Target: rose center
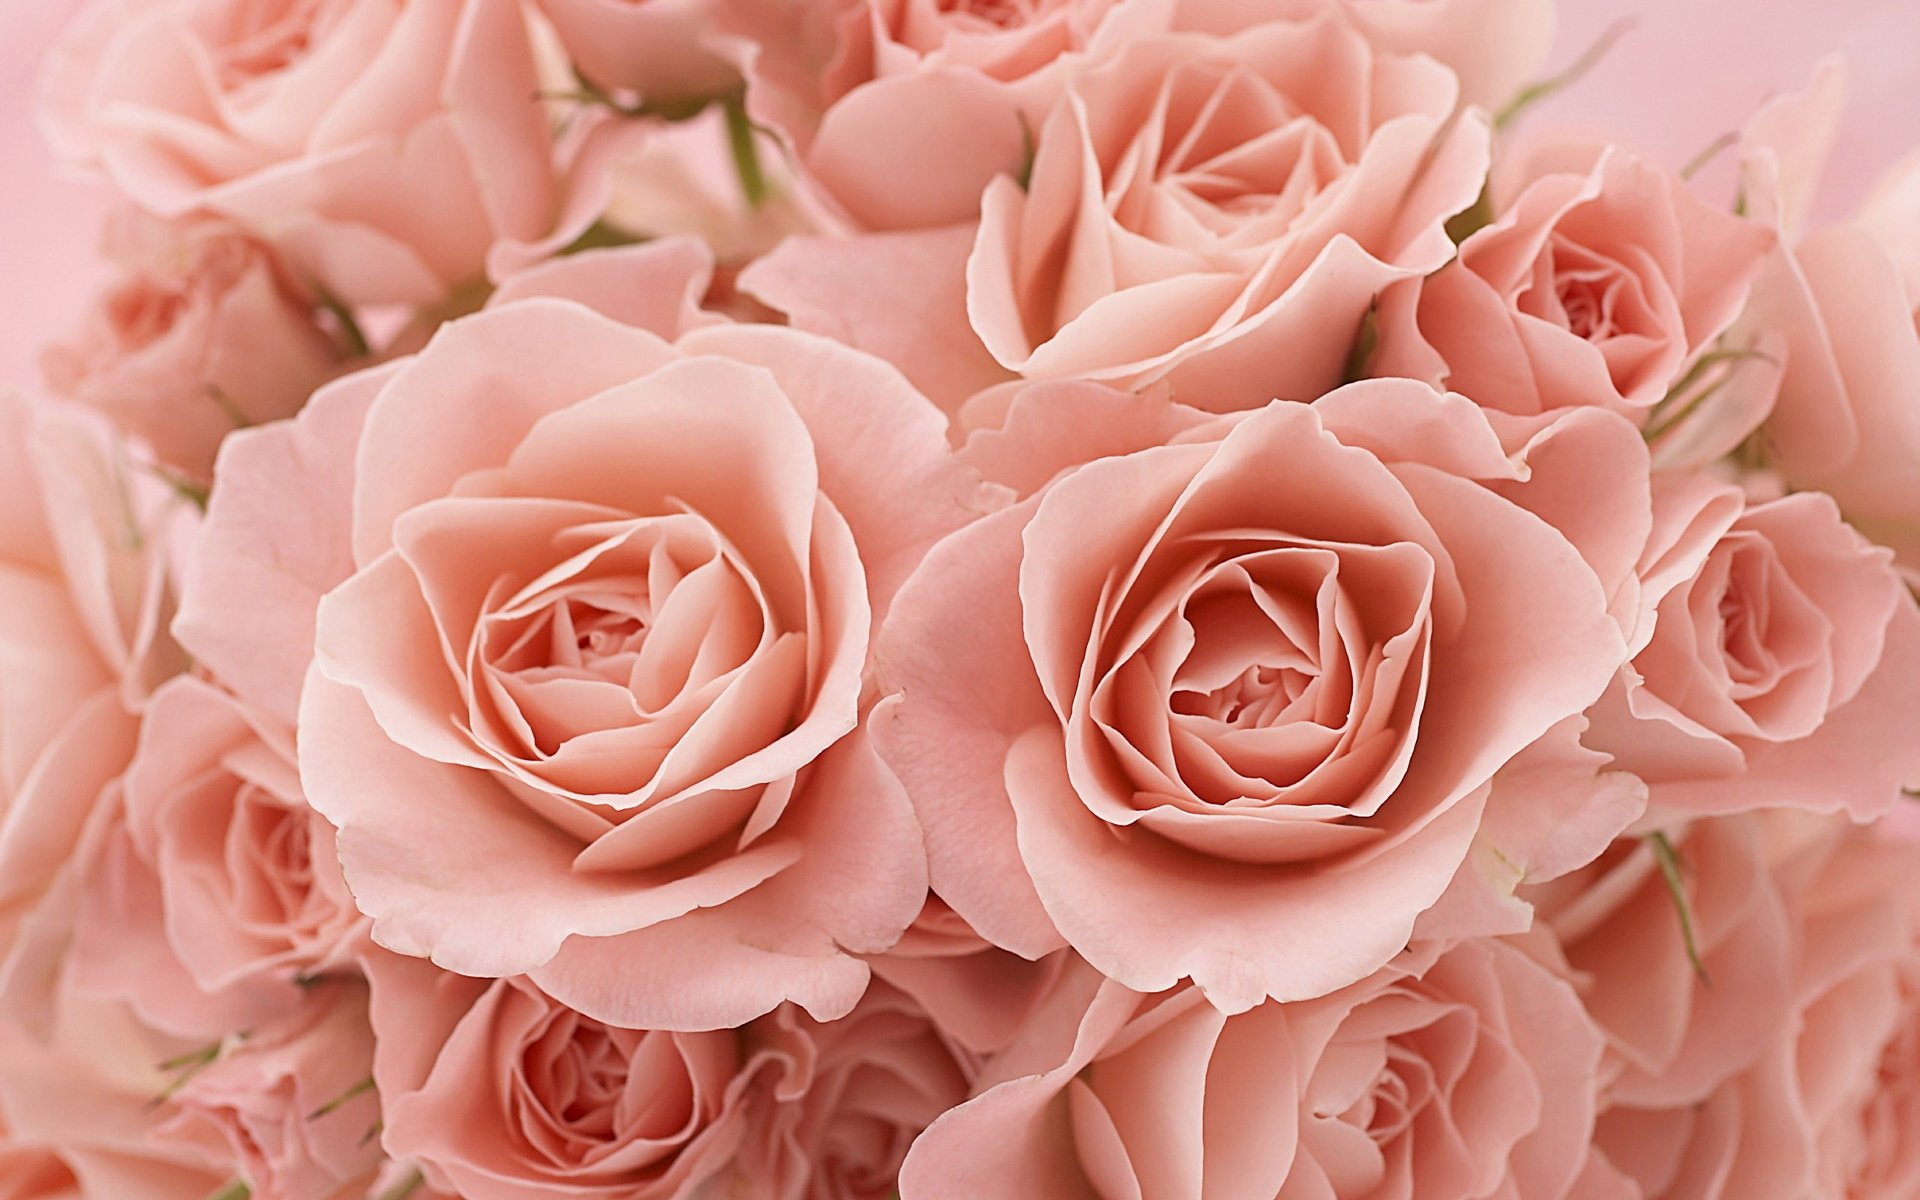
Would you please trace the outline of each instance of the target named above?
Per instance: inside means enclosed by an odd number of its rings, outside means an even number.
[[[250,783],[241,783],[234,798],[236,811],[229,871],[236,917],[258,928],[279,929],[302,922],[315,898],[310,821],[306,812],[289,808]]]
[[[1179,691],[1172,698],[1172,710],[1183,715],[1209,717],[1234,728],[1263,727],[1272,724],[1287,707],[1300,699],[1316,676],[1312,671],[1294,666],[1253,665],[1247,668],[1226,684],[1209,692]]]
[[[632,660],[642,649],[653,618],[650,598],[643,588],[634,594],[578,593],[555,598],[530,619],[496,661],[500,668],[515,673],[556,671],[582,678],[599,678],[624,685]]]

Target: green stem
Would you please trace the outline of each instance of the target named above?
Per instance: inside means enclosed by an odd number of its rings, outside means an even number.
[[[1734,132],[1728,132],[1721,135],[1706,146],[1683,166],[1678,173],[1681,179],[1689,181],[1724,151],[1740,142],[1739,135]]]
[[[1364,314],[1344,367],[1342,379],[1343,384],[1351,383],[1367,378],[1368,365],[1378,345],[1379,339],[1377,305],[1370,305]]]
[[[1609,26],[1591,46],[1562,72],[1525,87],[1494,116],[1495,129],[1504,129],[1536,103],[1576,83],[1591,71],[1637,23],[1633,18],[1624,18]]]
[[[424,1176],[418,1167],[412,1167],[396,1184],[381,1195],[377,1200],[405,1200],[424,1183]]]
[[[348,307],[336,297],[324,291],[319,291],[318,298],[320,306],[332,316],[338,324],[351,352],[354,357],[367,357],[371,353],[369,341]]]
[[[1657,866],[1674,902],[1687,955],[1695,973],[1704,987],[1711,988],[1711,981],[1700,954],[1689,904],[1684,891],[1682,875],[1682,863],[1677,850],[1664,832],[1653,832],[1646,839],[1652,850]]]
[[[359,1081],[342,1093],[313,1111],[308,1116],[308,1120],[315,1120],[337,1111],[356,1098],[373,1090],[376,1081],[370,1076]]]
[[[723,101],[729,145],[745,199],[750,207],[757,208],[764,203],[769,194],[769,187],[761,165],[755,140],[754,126],[746,111],[743,97],[735,93]]]

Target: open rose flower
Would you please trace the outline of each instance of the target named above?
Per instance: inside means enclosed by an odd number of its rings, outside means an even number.
[[[609,1026],[555,1002],[522,977],[483,982],[443,973],[417,961],[377,954],[370,962],[378,1047],[374,1074],[387,1117],[382,1137],[391,1154],[420,1162],[428,1178],[472,1200],[527,1200],[547,1196],[666,1200],[737,1194],[792,1200],[885,1200],[913,1136],[968,1093],[969,1066],[897,992],[878,984],[849,1016],[822,1026],[785,1007],[738,1030],[671,1032]]]
[[[1871,817],[1884,812],[1920,772],[1920,753],[1907,735],[1920,694],[1920,611],[1890,564],[1890,556],[1844,524],[1831,498],[1811,492],[1750,504],[1735,489],[1692,476],[1661,477],[1655,485],[1655,523],[1644,566],[1642,602],[1651,606],[1632,659],[1595,711],[1588,740],[1654,785],[1653,804],[1700,813],[1786,804]]]
[[[173,605],[173,553],[185,540],[188,503],[150,473],[136,466],[93,414],[36,405],[17,396],[0,394],[0,960],[7,956],[18,922],[34,908],[72,853],[99,797],[133,754],[140,710],[153,688],[185,664],[178,648],[164,631]]]
[[[1285,402],[1195,428],[1168,444],[1061,469],[1038,495],[963,529],[935,547],[897,600],[875,656],[886,699],[871,720],[885,757],[908,788],[927,833],[933,886],[984,938],[1033,958],[1065,943],[1133,989],[1159,990],[1189,976],[1225,1011],[1323,994],[1368,974],[1403,948],[1416,917],[1442,894],[1477,832],[1490,778],[1524,747],[1597,697],[1625,653],[1596,571],[1564,534],[1524,505],[1564,490],[1545,459],[1516,492],[1516,463],[1472,403],[1398,380],[1355,384],[1310,406]],[[1625,422],[1599,413],[1598,435],[1574,461],[1605,463],[1616,431],[1645,459]],[[1080,411],[1079,425],[1126,420],[1124,407]]]
[[[286,1012],[255,1027],[231,1029],[219,1037],[183,1036],[148,1024],[123,1001],[92,991],[62,964],[58,942],[66,922],[56,919],[35,932],[27,967],[9,977],[0,1041],[7,1068],[0,1076],[0,1119],[25,1139],[59,1148],[60,1160],[81,1182],[72,1193],[53,1190],[43,1195],[127,1196],[155,1200],[199,1200],[243,1184],[254,1196],[327,1199],[367,1195],[383,1155],[369,1133],[378,1120],[378,1101],[364,1085],[372,1050],[362,982],[324,982]],[[23,1182],[10,1175],[0,1182],[0,1194],[12,1196],[5,1188]],[[42,1200],[42,1193],[28,1189],[21,1200]]]
[[[1855,218],[1817,231],[1795,245],[1790,259],[1764,281],[1750,321],[1757,330],[1779,334],[1787,343],[1785,371],[1764,434],[1765,457],[1793,487],[1829,492],[1853,525],[1895,551],[1908,578],[1920,578],[1920,243],[1912,233],[1920,218],[1920,159],[1912,159],[1889,174]]]
[[[46,126],[68,158],[100,166],[126,196],[150,212],[172,216],[200,209],[224,214],[270,241],[334,296],[353,303],[428,303],[480,274],[495,243],[572,237],[592,215],[566,210],[521,6],[514,0],[354,0],[320,4],[281,0],[100,0],[84,9],[52,54],[44,81]]]
[[[1570,988],[1508,944],[1474,940],[1435,959],[1410,956],[1363,982],[1318,1000],[1222,1015],[1192,988],[1143,997],[1083,969],[1068,976],[1025,1042],[987,1065],[983,1083],[1005,1080],[937,1121],[916,1144],[902,1172],[902,1200],[969,1200],[981,1196],[1138,1197],[1142,1200],[1224,1200],[1228,1197],[1374,1197],[1391,1200],[1516,1196],[1549,1200],[1569,1196],[1587,1158],[1601,1041]]]
[[[1221,36],[1185,32],[1122,40],[1075,76],[1034,132],[1036,148],[1027,180],[997,177],[982,198],[979,231],[968,266],[968,308],[974,329],[999,363],[1030,378],[1086,377],[1132,386],[1168,378],[1184,401],[1218,409],[1254,407],[1272,398],[1306,399],[1337,382],[1368,305],[1390,282],[1431,272],[1453,256],[1444,221],[1473,202],[1486,171],[1488,134],[1483,116],[1460,110],[1457,78],[1430,58],[1383,53],[1336,10],[1305,19],[1270,21]]]
[[[315,322],[317,300],[298,286],[265,245],[222,222],[201,220],[160,223],[128,211],[118,215],[111,235],[125,269],[94,305],[78,338],[52,347],[42,361],[51,384],[58,393],[95,408],[147,444],[160,462],[195,483],[208,481],[220,439],[237,428],[292,415],[346,355],[341,346]]]
[[[1031,4],[921,0],[769,0],[729,6],[727,23],[738,33],[746,67],[749,110],[793,145],[805,178],[857,226],[877,230],[925,229],[970,220],[978,213],[981,192],[995,175],[1020,169],[1028,126],[1058,92],[1063,71],[1116,7],[1114,0],[1044,0]]]
[[[184,1043],[147,1035],[110,1008],[79,1012],[54,1047],[39,1042],[9,1022],[0,1022],[0,1053],[6,1054],[6,1070],[0,1073],[0,1127],[10,1131],[0,1135],[0,1195],[9,1200],[78,1200],[98,1196],[139,1197],[143,1200],[205,1200],[233,1182],[223,1164],[209,1164],[198,1153],[149,1141],[166,1114],[153,1112],[151,1101],[167,1087],[171,1077],[155,1065],[191,1049]]]
[[[1720,1021],[1700,1021],[1662,1035],[1681,1068],[1674,1087],[1644,1077],[1610,1101],[1599,1119],[1595,1144],[1646,1200],[1779,1200],[1817,1195],[1887,1200],[1911,1195],[1920,1183],[1920,892],[1915,888],[1916,846],[1805,814],[1767,814],[1764,844],[1766,866],[1784,903],[1786,930],[1748,930],[1744,959],[1788,956],[1783,989],[1748,979],[1760,1010],[1712,999],[1707,981],[1690,979],[1694,1005],[1723,1010]],[[1647,1020],[1645,991],[1628,980],[1644,980],[1651,964],[1643,947],[1632,977],[1594,980],[1617,995],[1616,1013],[1649,1030],[1661,1028],[1672,1010],[1663,998]],[[1702,1093],[1690,1087],[1709,1078],[1700,1069],[1732,1067],[1734,1046],[1744,1047],[1749,1064]],[[1749,1033],[1729,1035],[1725,1024],[1748,1031],[1766,1011],[1779,1014],[1753,1054]],[[1711,861],[1698,862],[1699,890],[1743,890],[1739,880],[1710,878]],[[1633,927],[1623,911],[1609,936],[1623,942]]]
[[[1792,956],[1788,902],[1769,864],[1763,827],[1755,816],[1743,815],[1695,822],[1666,836],[1678,869],[1677,889],[1664,875],[1655,842],[1641,837],[1622,838],[1595,862],[1548,884],[1523,889],[1542,922],[1526,939],[1530,949],[1574,982],[1588,1013],[1607,1036],[1607,1094],[1614,1104],[1675,1107],[1704,1101],[1717,1087],[1754,1064],[1790,1017]]]
[[[687,331],[676,344],[563,301],[533,297],[450,324],[411,362],[345,380],[312,401],[290,437],[325,434],[329,459],[352,467],[290,507],[351,515],[346,570],[318,606],[317,657],[299,711],[299,760],[308,800],[336,825],[347,880],[381,944],[474,975],[529,973],[548,991],[599,1018],[656,1027],[707,1028],[735,1024],[793,998],[824,1018],[847,1011],[868,977],[856,954],[884,951],[915,916],[926,886],[912,810],[857,729],[870,623],[932,540],[976,515],[992,498],[947,452],[939,413],[884,364],[794,331],[721,325]],[[230,514],[232,537],[250,537],[246,514]]]
[[[100,800],[69,792],[66,804],[91,814],[82,838],[66,857],[54,884],[23,921],[0,980],[0,1119],[22,1142],[54,1146],[79,1182],[78,1195],[198,1200],[244,1184],[259,1196],[343,1196],[372,1179],[380,1155],[364,1136],[376,1114],[356,1105],[360,1125],[347,1131],[308,1124],[309,1116],[365,1078],[369,1047],[363,986],[352,981],[324,982],[254,1025],[220,1025],[217,998],[182,1023],[151,1019],[127,999],[183,973],[176,962],[158,977],[150,970],[168,948],[162,939],[112,965],[111,977],[84,969],[76,947],[102,932],[88,927],[111,915],[86,902],[86,892],[114,875],[108,858],[121,800],[116,783]]]
[[[1687,368],[1737,317],[1773,239],[1768,227],[1715,209],[1691,193],[1678,177],[1615,148],[1593,153],[1564,148],[1541,152],[1529,166],[1530,182],[1504,205],[1496,219],[1461,242],[1458,258],[1424,280],[1399,285],[1382,300],[1379,345],[1368,365],[1371,372],[1423,378],[1505,412],[1532,413],[1569,405],[1610,406],[1644,425]]]
[[[1335,300],[1438,265],[1453,253],[1438,221],[1472,201],[1486,159],[1475,117],[1448,134],[1436,129],[1454,101],[1501,102],[1540,65],[1552,19],[1544,0],[1315,0],[1251,6],[1220,0],[1135,4],[1072,0],[1019,4],[870,0],[775,3],[742,5],[750,47],[748,105],[799,148],[804,182],[870,231],[856,236],[793,236],[741,276],[745,289],[806,327],[885,357],[949,411],[1018,368],[1033,376],[1101,374],[1130,385],[1172,369],[1165,363],[1125,368],[1126,355],[1181,345],[1175,357],[1207,350],[1218,368],[1182,395],[1212,395],[1215,408],[1318,393],[1340,375],[1367,299],[1345,310]],[[1270,355],[1254,326],[1303,320],[1313,308],[1326,314],[1302,341]],[[1178,46],[1207,48],[1179,71],[1181,103],[1147,104]],[[1422,175],[1411,145],[1425,122],[1436,159]],[[1244,93],[1261,114],[1244,128],[1208,115],[1236,112]],[[1002,174],[989,203],[992,240],[976,237],[984,190]],[[1241,360],[1219,344],[1253,334]],[[975,297],[969,301],[968,256],[977,253]],[[1286,46],[1310,56],[1286,69]],[[1329,89],[1314,72],[1324,67],[1340,81]],[[1133,47],[1174,36],[1159,52]],[[1121,292],[1078,318],[1105,291]],[[1337,260],[1308,269],[1324,250]]]
[[[124,819],[108,837],[97,874],[87,885],[72,968],[84,985],[104,994],[119,994],[159,1025],[213,1036],[253,1026],[297,1008],[313,979],[352,968],[365,926],[340,875],[330,825],[304,803],[293,758],[291,738],[197,677],[181,677],[160,689],[144,717],[139,747],[123,780]]]
[[[366,1195],[384,1157],[375,1137],[380,1121],[379,1103],[370,1083],[373,1049],[365,982],[356,979],[321,982],[303,1001],[268,1023],[246,1030],[203,1063],[195,1057],[167,1093],[164,1119],[151,1134],[152,1145],[198,1155],[247,1185],[253,1196],[322,1199]]]

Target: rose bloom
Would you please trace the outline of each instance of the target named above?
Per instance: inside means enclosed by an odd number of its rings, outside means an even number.
[[[1656,479],[1653,530],[1646,559],[1643,600],[1652,607],[1632,660],[1594,712],[1589,741],[1653,784],[1655,807],[1704,812],[1777,805],[1848,811],[1864,820],[1885,812],[1920,770],[1920,751],[1906,734],[1920,696],[1920,610],[1889,562],[1891,556],[1844,524],[1830,497],[1806,492],[1753,504],[1734,489],[1692,475]]]
[[[1367,980],[1320,999],[1224,1015],[1191,988],[1142,997],[1084,968],[1066,975],[1044,1014],[1015,1047],[986,1065],[981,1095],[939,1119],[916,1144],[901,1173],[902,1200],[962,1200],[982,1196],[1193,1198],[1276,1196],[1294,1199],[1523,1196],[1545,1200],[1571,1195],[1588,1154],[1601,1040],[1569,987],[1510,945],[1472,940],[1438,956],[1409,954]]]
[[[1913,231],[1920,218],[1920,159],[1911,159],[1889,174],[1854,218],[1808,235],[1764,282],[1750,321],[1759,329],[1782,336],[1787,344],[1785,369],[1775,406],[1763,430],[1765,459],[1795,488],[1828,491],[1852,523],[1873,539],[1894,549],[1909,580],[1920,577],[1920,244]]]
[[[1596,1002],[1665,1043],[1666,1076],[1639,1077],[1613,1097],[1599,1119],[1596,1143],[1627,1187],[1620,1195],[1656,1200],[1739,1200],[1819,1196],[1896,1200],[1920,1187],[1920,894],[1915,890],[1916,847],[1828,818],[1781,812],[1762,819],[1763,888],[1778,895],[1754,906],[1749,866],[1736,866],[1730,875],[1709,855],[1694,861],[1695,895],[1718,890],[1750,915],[1722,929],[1720,947],[1707,964],[1711,986],[1688,970],[1671,969],[1644,943],[1631,955],[1633,969],[1587,975]],[[1597,898],[1582,902],[1622,961],[1632,929],[1649,928],[1630,902],[1613,913]],[[1690,1009],[1697,1019],[1675,1025]]]
[[[321,983],[294,1009],[260,1025],[216,1038],[180,1037],[146,1023],[130,1006],[84,987],[60,962],[57,941],[65,922],[53,918],[9,977],[0,1041],[7,1069],[0,1071],[0,1112],[21,1137],[55,1147],[81,1184],[79,1195],[203,1200],[238,1180],[257,1195],[327,1199],[365,1196],[382,1156],[368,1133],[378,1119],[377,1101],[357,1085],[369,1072],[371,1044],[361,983]]]
[[[1644,837],[1621,838],[1593,863],[1550,883],[1521,889],[1541,920],[1524,941],[1531,951],[1573,981],[1589,1014],[1607,1036],[1607,1092],[1612,1103],[1677,1107],[1703,1101],[1728,1079],[1752,1065],[1791,1014],[1792,933],[1787,899],[1769,866],[1763,824],[1757,817],[1742,815],[1695,822],[1668,835],[1681,868],[1678,899],[1660,869],[1655,849]],[[1688,954],[1688,930],[1699,967]]]
[[[10,1200],[75,1200],[95,1196],[138,1197],[142,1200],[201,1200],[225,1186],[231,1177],[176,1148],[156,1145],[147,1140],[162,1119],[144,1106],[167,1085],[169,1077],[152,1066],[183,1050],[179,1043],[147,1039],[119,1010],[105,1007],[84,1014],[79,1030],[62,1033],[57,1048],[28,1035],[13,1020],[0,1020],[0,1049],[7,1069],[0,1071],[0,1196]]]
[[[1017,370],[1033,376],[1096,375],[1131,384],[1174,371],[1217,408],[1314,395],[1339,378],[1373,289],[1452,257],[1439,220],[1473,201],[1486,165],[1477,116],[1439,135],[1430,169],[1421,172],[1418,127],[1447,119],[1455,102],[1500,103],[1539,68],[1553,19],[1545,0],[1304,0],[1249,6],[1214,0],[1173,5],[1054,0],[1033,4],[929,4],[921,0],[846,0],[833,4],[745,4],[753,113],[799,148],[804,180],[869,233],[791,237],[743,273],[742,287],[795,323],[887,358],[948,411]],[[1266,354],[1262,323],[1298,324],[1313,311],[1326,315],[1278,354]],[[1171,367],[1171,357],[1127,367],[1128,355],[1169,348],[1176,359],[1205,350],[1215,367]],[[1243,130],[1203,118],[1255,103],[1262,118]],[[1157,70],[1183,46],[1204,48],[1177,72]],[[976,238],[984,189],[1001,174],[987,203],[991,238]],[[1182,103],[1147,104],[1164,75]],[[1235,98],[1219,108],[1193,107],[1201,95]],[[1401,92],[1376,100],[1370,88],[1403,84]],[[1305,55],[1288,74],[1285,47]],[[1243,359],[1225,344],[1248,335]]]
[[[189,503],[129,458],[100,420],[83,412],[36,405],[15,395],[0,395],[0,959],[6,958],[20,920],[35,907],[72,851],[98,797],[133,754],[139,711],[154,686],[184,666],[183,656],[164,630],[173,607],[173,553],[186,539]]]
[[[226,694],[195,677],[181,677],[160,688],[144,717],[139,745],[122,783],[124,817],[107,835],[99,866],[85,887],[71,967],[81,984],[103,994],[119,994],[161,1028],[210,1037],[256,1025],[297,1008],[313,979],[333,973],[357,974],[352,962],[365,928],[339,873],[332,828],[303,800],[288,732],[275,729]]]
[[[1061,74],[1116,7],[1114,0],[1043,0],[1035,4],[939,3],[932,0],[772,0],[727,5],[727,23],[745,63],[750,111],[794,146],[808,183],[828,196],[849,221],[866,229],[903,231],[970,220],[978,213],[981,191],[996,174],[1018,170],[1025,147],[1023,130],[1059,91]]]
[[[378,1043],[374,1073],[387,1116],[382,1138],[391,1154],[420,1162],[428,1179],[473,1200],[559,1196],[662,1200],[738,1194],[777,1200],[885,1200],[913,1136],[967,1094],[971,1059],[954,1049],[905,997],[878,983],[848,1016],[823,1026],[786,1006],[737,1030],[674,1032],[611,1027],[557,1003],[524,978],[480,981],[447,974],[415,960],[377,954],[370,962]]]
[[[1550,42],[1553,9],[1543,0],[1448,0],[1411,5],[1395,0],[1296,0],[1249,9],[1232,4],[1130,5],[1107,0],[1046,0],[1012,4],[991,0],[832,0],[759,0],[727,6],[725,21],[747,66],[749,104],[757,118],[780,132],[798,149],[808,178],[831,195],[854,222],[868,229],[911,229],[969,220],[977,214],[980,192],[996,174],[1017,170],[1029,138],[1083,54],[1176,27],[1224,33],[1271,22],[1344,11],[1378,48],[1401,54],[1428,53],[1460,74],[1468,101],[1498,105],[1538,70]]]
[[[106,413],[118,426],[147,443],[158,460],[190,481],[207,482],[220,440],[236,428],[292,415],[345,356],[343,350],[315,321],[316,299],[296,283],[267,247],[224,222],[195,219],[163,223],[123,209],[109,229],[110,251],[124,269],[95,303],[77,337],[48,349],[42,363],[54,391]]]
[[[570,240],[592,215],[566,211],[521,6],[513,0],[350,0],[324,4],[238,0],[99,0],[84,9],[51,54],[43,83],[45,123],[59,150],[71,160],[99,166],[129,200],[168,217],[200,209],[223,214],[269,240],[328,292],[351,303],[427,303],[480,274],[490,248],[502,241]]]
[[[240,1040],[188,1076],[166,1099],[165,1118],[150,1135],[151,1144],[201,1156],[211,1166],[247,1183],[253,1195],[324,1200],[366,1197],[383,1159],[375,1134],[381,1121],[378,1099],[367,1084],[374,1054],[364,981],[324,980],[299,1004],[273,1020],[244,1031]]]
[[[1457,77],[1429,58],[1382,52],[1338,10],[1304,19],[1272,21],[1222,34],[1187,32],[1122,39],[1070,78],[1065,93],[1034,128],[1034,157],[1026,181],[997,177],[982,197],[979,230],[967,269],[967,304],[974,330],[1000,364],[1030,378],[1090,377],[1132,387],[1166,378],[1184,402],[1219,410],[1257,406],[1274,397],[1305,399],[1338,381],[1368,304],[1392,281],[1432,272],[1454,255],[1443,223],[1475,200],[1486,170],[1488,130],[1481,114],[1460,111]]]
[[[1594,566],[1542,513],[1591,501],[1585,470],[1626,482],[1646,452],[1625,421],[1595,412],[1559,454],[1503,445],[1477,407],[1410,381],[1371,381],[1305,405],[1284,403],[1192,427],[1165,446],[1164,402],[1100,403],[1070,387],[1026,395],[1009,427],[1032,421],[1035,437],[983,437],[999,460],[992,476],[1050,483],[1018,505],[975,522],[936,546],[898,598],[875,655],[885,699],[871,721],[883,754],[905,785],[926,828],[933,886],[984,938],[1032,958],[1068,943],[1103,972],[1135,990],[1159,990],[1190,976],[1222,1010],[1322,995],[1387,963],[1460,866],[1480,825],[1490,778],[1522,749],[1596,698],[1626,653]],[[1148,447],[1128,454],[1118,442],[1132,424]]]
[[[58,798],[66,809],[88,814],[84,831],[58,864],[56,878],[21,920],[0,980],[0,1116],[25,1141],[57,1147],[87,1194],[200,1200],[239,1180],[261,1196],[363,1196],[381,1157],[365,1134],[379,1114],[354,1088],[369,1070],[371,1046],[362,985],[350,979],[317,981],[306,989],[290,989],[279,1006],[237,1009],[226,995],[194,992],[186,969],[158,930],[132,945],[129,952],[102,959],[94,948],[126,937],[111,895],[129,881],[118,853],[124,830],[124,786],[115,780],[96,799],[71,781]],[[331,1126],[315,1120],[316,1112],[337,1100],[346,1117]],[[154,709],[164,714],[169,691],[165,688]]]
[[[793,331],[717,325],[685,331],[676,345],[570,302],[534,296],[446,325],[417,358],[332,384],[291,425],[236,435],[225,455],[195,578],[231,584],[219,595],[199,586],[183,622],[217,674],[238,671],[284,706],[317,633],[317,668],[307,677],[299,714],[299,760],[307,799],[336,825],[346,878],[382,945],[476,975],[530,973],[545,990],[598,1017],[654,1027],[728,1027],[794,998],[822,1017],[847,1011],[869,974],[854,954],[884,951],[910,922],[926,894],[919,834],[907,802],[857,730],[869,626],[926,546],[994,500],[947,452],[939,413],[882,363]],[[594,260],[617,277],[660,259],[659,247]],[[632,297],[681,297],[628,273]],[[571,265],[552,276],[600,298]],[[256,626],[222,628],[225,611]]]
[[[1617,409],[1644,425],[1687,368],[1736,319],[1772,240],[1767,226],[1717,210],[1692,194],[1677,176],[1622,151],[1553,147],[1538,152],[1492,222],[1461,242],[1458,258],[1426,279],[1399,285],[1382,299],[1378,342],[1369,371],[1422,378],[1504,411],[1528,414],[1568,405],[1601,405]]]

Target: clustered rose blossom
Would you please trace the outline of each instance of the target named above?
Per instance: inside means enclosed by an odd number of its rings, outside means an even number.
[[[1920,1183],[1920,157],[1906,161],[1838,225],[1806,222],[1843,93],[1838,61],[1758,111],[1737,140],[1738,195],[1717,196],[1630,147],[1517,132],[1552,38],[1549,0],[90,0],[45,66],[42,122],[60,154],[114,188],[107,286],[44,358],[44,395],[0,394],[0,1199],[176,1200],[1915,1200]]]

